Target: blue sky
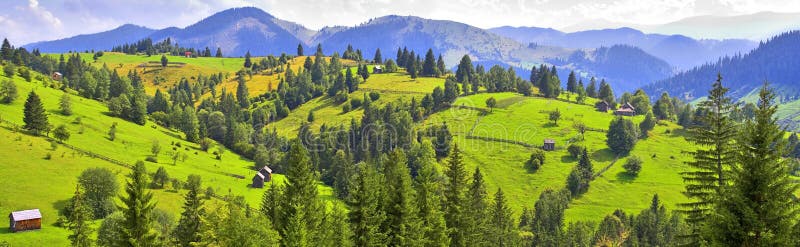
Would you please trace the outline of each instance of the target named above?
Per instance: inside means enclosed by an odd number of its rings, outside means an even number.
[[[382,0],[178,0],[163,1],[128,0],[0,0],[0,37],[7,37],[17,45],[36,41],[57,39],[85,33],[93,33],[108,30],[128,22],[153,28],[162,28],[170,26],[184,27],[212,14],[231,7],[252,6],[259,7],[279,18],[299,23],[313,29],[331,25],[356,25],[372,18],[392,14],[421,16],[427,18],[453,20],[484,28],[506,25],[550,27],[568,31],[626,26],[649,30],[670,30],[674,32],[697,32],[692,36],[703,36],[704,30],[658,29],[653,26],[695,16],[712,15],[720,16],[743,15],[766,11],[800,13],[800,1],[790,0],[759,1],[755,0],[605,0],[584,1],[570,0],[409,0],[402,1]],[[708,33],[709,38],[751,36],[763,27],[755,26],[745,35],[737,32],[724,34]]]

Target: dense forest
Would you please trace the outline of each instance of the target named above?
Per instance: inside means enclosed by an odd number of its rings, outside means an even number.
[[[326,246],[648,246],[699,245],[788,246],[800,244],[794,183],[789,176],[792,160],[787,158],[798,138],[787,141],[775,121],[775,93],[765,84],[761,89],[758,102],[747,112],[736,108],[720,77],[711,88],[708,99],[694,108],[664,93],[653,103],[643,89],[617,97],[605,80],[584,82],[571,73],[564,90],[555,67],[532,67],[528,81],[519,77],[512,68],[475,66],[466,54],[453,73],[444,67],[442,58],[429,49],[424,55],[398,48],[395,59],[384,59],[378,50],[370,62],[353,49],[344,51],[348,58],[362,60],[356,69],[343,66],[338,52],[326,57],[320,45],[297,72],[285,64],[290,56],[255,58],[247,55],[241,69],[233,77],[237,82],[236,92],[215,92],[214,86],[227,79],[225,74],[200,75],[192,79],[182,79],[173,89],[150,96],[144,93],[144,81],[135,71],[123,76],[107,66],[95,68],[71,53],[56,59],[11,46],[6,39],[0,51],[7,74],[31,77],[29,68],[44,74],[60,70],[65,79],[48,86],[76,92],[83,97],[107,102],[109,113],[143,126],[148,120],[183,131],[185,139],[207,148],[213,140],[254,161],[256,170],[268,164],[278,173],[286,174],[286,182],[266,189],[261,205],[249,205],[238,195],[215,196],[202,190],[202,178],[190,176],[184,187],[189,189],[176,226],[163,225],[150,188],[161,186],[168,180],[164,171],[147,172],[143,161],[136,162],[121,193],[111,172],[87,169],[80,177],[74,196],[64,208],[62,224],[72,232],[69,238],[74,246]],[[636,104],[636,114],[646,116],[639,126],[627,118],[617,117],[610,124],[606,133],[608,147],[616,154],[629,154],[639,139],[659,121],[676,121],[690,132],[689,140],[703,149],[692,153],[691,171],[683,173],[690,202],[668,209],[655,194],[649,207],[639,212],[613,211],[599,222],[575,222],[566,224],[564,214],[571,200],[589,191],[595,168],[585,148],[570,147],[578,160],[562,188],[549,188],[520,212],[512,212],[502,189],[488,192],[480,169],[466,171],[462,152],[454,142],[446,124],[418,130],[414,125],[434,113],[448,108],[460,96],[479,93],[516,92],[526,96],[533,95],[537,87],[539,96],[558,100],[563,94],[575,96],[574,103],[583,104],[586,97],[599,98],[614,108],[619,104]],[[389,71],[405,71],[411,77],[445,77],[445,84],[423,97],[377,105],[371,102],[381,96],[365,93],[362,99],[349,98],[370,75],[367,63],[384,65]],[[338,126],[323,126],[314,131],[304,122],[295,138],[280,137],[269,125],[311,99],[328,96],[342,103],[344,112],[363,108],[363,117]],[[33,91],[26,97],[24,127],[32,135],[48,134],[51,130],[38,97]],[[245,78],[263,70],[282,74],[278,89],[250,98]],[[327,206],[318,195],[317,180],[332,187],[340,202]],[[536,149],[527,165],[534,171],[548,156]],[[634,174],[641,164],[629,159],[625,169]],[[92,219],[104,219],[97,230],[86,222]],[[559,111],[549,114],[557,124]],[[303,46],[298,46],[298,55],[303,55]],[[201,97],[208,91],[215,97]],[[108,132],[113,140],[114,126]],[[96,231],[97,242],[91,241]]]

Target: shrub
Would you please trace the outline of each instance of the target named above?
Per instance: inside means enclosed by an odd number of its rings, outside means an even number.
[[[545,162],[546,157],[544,152],[545,151],[536,149],[532,153],[529,160],[526,163],[526,167],[529,171],[530,172],[534,172],[538,170]]]
[[[66,126],[62,124],[55,128],[53,131],[54,138],[61,142],[68,140],[70,137],[70,133]]]
[[[352,109],[356,109],[362,106],[363,102],[362,100],[357,98],[354,98],[350,100],[350,104]]]
[[[344,104],[342,108],[343,113],[346,113],[350,111],[351,109],[351,105],[349,104]]]
[[[578,158],[581,154],[585,148],[584,146],[577,144],[572,143],[568,148],[568,151],[573,158]]]
[[[369,98],[373,101],[377,101],[380,97],[380,94],[377,92],[370,92],[369,94]]]
[[[18,92],[16,86],[12,81],[8,80],[4,80],[0,85],[0,103],[8,104],[9,103],[13,102],[18,96]]]
[[[623,167],[627,172],[628,173],[632,175],[638,175],[638,174],[641,169],[643,161],[637,156],[632,156],[627,159],[627,160]]]
[[[14,75],[16,71],[16,69],[14,65],[10,63],[9,63],[4,66],[4,72],[7,77],[12,78],[13,78]]]

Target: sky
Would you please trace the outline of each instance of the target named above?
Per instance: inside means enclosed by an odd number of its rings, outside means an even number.
[[[234,7],[252,6],[260,8],[279,18],[299,23],[311,29],[318,29],[325,26],[342,25],[351,26],[363,23],[373,18],[391,14],[420,16],[426,18],[452,20],[483,28],[502,26],[527,26],[550,27],[565,31],[570,31],[627,26],[653,31],[666,30],[677,33],[685,32],[694,37],[706,35],[710,38],[756,38],[763,26],[750,26],[748,31],[738,27],[729,27],[731,33],[715,33],[685,24],[676,28],[658,28],[659,24],[674,22],[686,18],[709,15],[720,16],[746,15],[762,12],[800,13],[800,1],[790,0],[597,0],[590,1],[570,0],[360,0],[179,0],[160,1],[139,0],[0,0],[0,37],[6,37],[17,45],[37,41],[58,39],[80,34],[93,33],[109,30],[124,24],[136,24],[152,28],[185,27],[217,12]],[[790,20],[765,20],[773,26],[795,24],[800,28],[800,21]]]

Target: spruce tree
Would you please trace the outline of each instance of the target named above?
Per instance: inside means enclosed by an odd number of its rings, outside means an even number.
[[[68,219],[68,228],[72,233],[68,236],[72,246],[92,246],[91,236],[94,229],[90,226],[90,222],[92,219],[92,212],[88,205],[85,202],[84,195],[80,188],[80,185],[77,185],[70,210],[70,213]]]
[[[724,183],[721,187],[721,194],[718,205],[714,209],[709,225],[711,227],[712,243],[725,246],[785,246],[796,245],[797,236],[791,231],[797,223],[798,210],[794,194],[800,186],[788,175],[786,160],[782,158],[786,147],[785,133],[778,124],[775,115],[777,108],[775,104],[776,95],[766,82],[759,92],[759,99],[755,113],[755,119],[746,123],[736,142],[740,149],[736,156],[737,165],[731,167],[730,176],[718,179]]]
[[[434,76],[437,74],[437,70],[436,59],[431,48],[430,50],[430,47],[425,56],[425,58],[421,75],[431,77],[429,76]]]
[[[386,217],[381,207],[381,188],[382,183],[380,176],[371,165],[364,163],[358,164],[359,170],[356,187],[348,201],[350,207],[349,216],[351,226],[356,246],[385,246],[387,239],[387,235],[380,229]]]
[[[485,241],[485,237],[489,235],[488,216],[488,210],[487,197],[488,193],[483,180],[483,176],[478,167],[476,167],[472,177],[472,181],[467,192],[468,207],[466,216],[468,217],[467,224],[468,224],[467,241],[471,245],[483,246],[487,244]]]
[[[411,186],[411,180],[410,173],[406,164],[407,159],[401,148],[390,153],[383,165],[384,171],[386,191],[384,201],[386,216],[385,227],[387,231],[389,245],[396,246],[410,246],[417,245],[420,239],[419,230],[420,226],[417,216],[416,207],[414,206],[415,198],[414,191]]]
[[[249,108],[250,104],[249,97],[249,91],[244,78],[244,75],[239,75],[237,79],[238,84],[237,85],[236,97],[241,108]]]
[[[567,87],[567,91],[575,93],[576,91],[577,93],[577,79],[575,74],[574,71],[571,71],[568,78]]]
[[[126,192],[120,199],[124,205],[119,207],[123,214],[124,218],[122,236],[121,240],[125,245],[134,246],[154,246],[157,242],[157,232],[152,227],[153,222],[152,213],[155,208],[155,203],[153,200],[153,195],[147,188],[148,183],[145,165],[143,161],[137,161],[131,173],[128,177],[127,185],[125,190]]]
[[[220,58],[224,57],[223,56],[221,49],[221,48],[218,47],[217,51],[216,52],[215,57]]]
[[[590,80],[590,82],[587,86],[585,91],[586,91],[587,96],[594,98],[597,98],[597,88],[596,81],[594,77],[593,76]],[[612,102],[607,102],[610,103]]]
[[[452,152],[447,163],[445,174],[448,180],[445,184],[444,193],[445,198],[444,203],[444,207],[446,223],[451,242],[451,246],[466,246],[471,244],[467,242],[468,237],[467,234],[469,229],[467,213],[469,214],[468,210],[469,206],[465,197],[465,193],[467,185],[467,173],[465,169],[460,151],[457,145],[454,145]]]
[[[251,56],[250,52],[248,50],[245,55],[245,60],[243,65],[245,68],[249,68],[252,67]]]
[[[443,212],[441,210],[440,182],[441,178],[436,168],[435,152],[430,142],[424,142],[420,144],[419,149],[421,153],[420,158],[415,162],[419,163],[418,174],[415,179],[415,185],[417,196],[417,206],[419,215],[422,225],[421,231],[423,235],[422,242],[423,246],[449,246],[449,241]]]
[[[447,70],[444,60],[443,62],[443,57],[441,54],[438,56],[437,63],[437,68],[438,76],[441,76],[447,74]],[[465,85],[467,85],[468,82],[461,82]],[[465,90],[466,92],[466,89]]]
[[[189,190],[184,199],[183,211],[179,220],[178,224],[173,233],[177,245],[185,247],[192,246],[192,243],[198,243],[201,239],[201,219],[205,216],[205,211],[203,207],[203,200],[200,195],[200,191],[201,187],[199,183],[191,183],[188,189]]]
[[[297,56],[304,56],[304,48],[302,44],[300,42],[297,47]]]
[[[382,57],[380,48],[377,48],[374,55],[373,63],[375,63],[379,64],[383,63],[383,59]]]
[[[735,155],[736,151],[734,139],[737,134],[737,128],[729,116],[734,108],[731,97],[726,96],[728,89],[722,86],[722,78],[719,74],[717,79],[713,84],[707,99],[698,105],[706,113],[699,119],[703,127],[691,127],[688,140],[696,145],[698,149],[689,153],[694,157],[692,161],[686,162],[692,170],[682,173],[685,184],[685,195],[690,198],[690,202],[681,204],[682,210],[686,215],[686,222],[690,225],[691,231],[686,237],[691,244],[699,244],[702,240],[700,232],[704,225],[708,214],[715,200],[719,195],[721,187],[727,183],[726,173],[731,170],[735,162]]]
[[[460,62],[456,70],[456,81],[461,82],[461,83],[468,82],[472,80],[473,68],[472,62],[469,56],[470,55],[464,55],[460,61]]]
[[[307,151],[305,147],[297,140],[292,143],[288,156],[288,167],[284,187],[285,195],[282,207],[283,212],[282,221],[286,223],[285,227],[279,230],[283,238],[281,243],[291,246],[303,246],[304,242],[308,246],[314,246],[318,244],[318,228],[321,222],[324,209],[318,197],[317,182],[317,177]],[[308,235],[297,234],[305,231]]]
[[[518,244],[516,240],[518,235],[511,209],[507,203],[505,196],[502,190],[499,187],[496,193],[495,192],[494,200],[489,210],[489,215],[490,217],[487,225],[490,229],[487,235],[487,245],[500,247],[511,246],[515,246]]]
[[[39,97],[35,92],[31,91],[28,96],[28,97],[24,106],[24,116],[23,120],[25,124],[24,124],[23,128],[37,135],[43,132],[47,132],[49,128],[48,117],[43,106],[41,101]]]

